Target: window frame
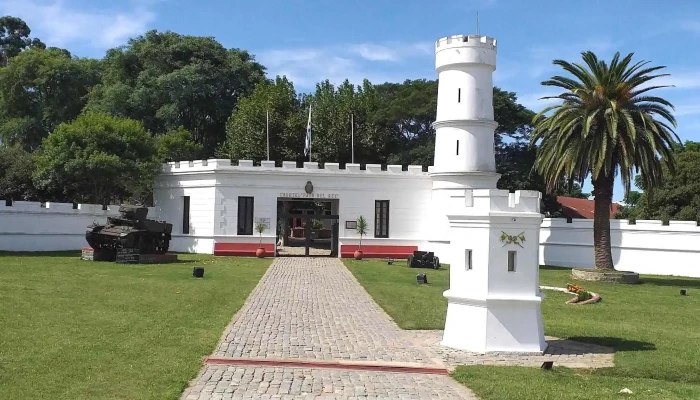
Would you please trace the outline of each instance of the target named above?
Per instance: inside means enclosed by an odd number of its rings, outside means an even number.
[[[375,204],[374,235],[375,238],[389,238],[390,210],[390,200],[375,200]],[[382,234],[382,223],[385,218],[385,227],[386,232]],[[382,205],[386,204],[385,209]]]
[[[237,235],[242,236],[249,235],[253,235],[254,209],[254,196],[238,196],[237,211]]]

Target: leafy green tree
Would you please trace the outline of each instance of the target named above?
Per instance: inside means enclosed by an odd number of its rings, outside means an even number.
[[[74,122],[60,124],[49,137],[45,138],[36,158],[35,183],[41,189],[61,193],[66,200],[107,204],[114,199],[131,199],[136,201],[146,199],[151,191],[153,178],[159,171],[160,164],[157,158],[157,147],[154,139],[143,127],[139,121],[116,118],[102,114],[91,113],[79,116]]]
[[[674,146],[675,172],[670,171],[669,167],[662,165],[662,171],[664,178],[662,184],[656,187],[646,188],[642,176],[637,176],[635,184],[645,192],[631,192],[625,199],[627,206],[622,207],[616,218],[633,219],[650,219],[666,221],[673,220],[700,221],[700,142],[687,141],[683,146]]]
[[[599,59],[591,52],[583,52],[582,57],[586,67],[555,59],[555,63],[574,77],[555,76],[541,84],[564,89],[561,95],[549,97],[563,101],[545,109],[534,118],[535,129],[530,143],[540,142],[534,169],[544,177],[549,188],[560,184],[564,175],[582,183],[590,174],[593,187],[594,204],[594,244],[596,269],[614,270],[611,251],[609,210],[612,202],[614,179],[619,175],[625,188],[625,193],[629,193],[634,171],[640,171],[646,188],[656,188],[662,180],[662,164],[673,171],[675,166],[672,148],[677,137],[669,125],[675,126],[676,122],[669,109],[672,105],[662,97],[650,96],[647,92],[664,86],[643,86],[661,75],[649,75],[665,67],[645,67],[646,61],[630,65],[633,53],[622,58],[618,52],[609,64]]]
[[[379,107],[378,99],[375,87],[366,79],[361,86],[354,86],[347,79],[337,88],[327,80],[318,84],[312,98],[307,101],[311,103],[312,111],[312,161],[325,162],[337,162],[343,164],[351,162],[352,158],[352,122],[354,126],[355,163],[381,163],[386,162],[385,150],[387,143],[387,138],[382,132],[380,126],[371,122],[369,118]]]
[[[20,18],[9,16],[4,16],[0,18],[0,67],[6,66],[9,62],[10,58],[17,56],[22,51],[31,47],[42,48],[46,47],[38,38],[30,39],[31,30],[27,24]]]
[[[181,35],[171,32],[149,31],[143,36],[130,40],[127,46],[109,50],[103,62],[105,70],[102,82],[91,91],[87,109],[138,120],[142,122],[148,131],[158,134],[183,127],[193,134],[195,142],[204,145],[205,156],[211,156],[218,144],[223,143],[225,136],[225,125],[240,98],[250,94],[256,85],[264,80],[264,69],[247,51],[236,49],[228,50],[212,38]]]
[[[0,198],[28,201],[37,200],[37,194],[32,182],[32,176],[34,168],[34,162],[32,154],[19,147],[0,147]]]
[[[162,162],[183,161],[200,159],[204,150],[201,144],[195,143],[190,132],[182,127],[176,130],[172,130],[165,134],[157,138],[158,152],[158,159]]]
[[[301,99],[297,94],[292,83],[285,77],[278,77],[274,80],[262,83],[257,86],[251,95],[241,99],[236,110],[232,114],[227,124],[227,134],[225,144],[218,149],[219,156],[237,160],[242,159],[267,160],[267,118],[269,114],[270,152],[270,160],[276,161],[301,159],[304,140],[305,121],[301,114]]]
[[[74,59],[59,49],[39,49],[33,48],[22,52],[13,58],[11,63],[0,70],[0,140],[7,145],[18,145],[29,151],[34,151],[40,144],[43,138],[47,137],[60,123],[71,121],[79,115],[86,102],[86,96],[91,87],[99,81],[99,66],[97,60]]]

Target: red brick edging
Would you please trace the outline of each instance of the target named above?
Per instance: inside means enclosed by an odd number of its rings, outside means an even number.
[[[406,373],[425,374],[449,375],[448,371],[445,367],[437,366],[425,366],[395,363],[382,363],[351,361],[336,361],[275,359],[244,358],[224,357],[206,357],[204,360],[205,364],[216,365],[247,366],[276,367],[328,369],[364,370],[368,371]]]

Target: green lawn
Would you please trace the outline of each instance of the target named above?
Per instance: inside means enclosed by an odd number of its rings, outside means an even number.
[[[110,263],[81,261],[79,252],[49,254],[0,253],[0,399],[177,399],[191,378],[195,377],[202,365],[202,357],[211,354],[225,327],[264,273],[272,260],[219,258],[197,255],[179,255],[181,263],[158,265],[121,265]],[[193,266],[205,266],[204,279],[192,278]]]
[[[565,368],[556,368],[550,372],[544,372],[537,368],[476,366],[458,367],[453,377],[469,386],[482,400],[497,399],[604,399],[625,397],[617,392],[626,387],[634,392],[632,399],[700,399],[700,283],[700,279],[650,276],[642,276],[642,283],[638,285],[623,285],[587,282],[575,282],[587,289],[601,294],[603,301],[594,305],[576,306],[564,304],[571,297],[563,293],[546,291],[547,298],[542,307],[546,335],[612,346],[616,349],[615,367],[593,371],[570,370]],[[448,287],[448,270],[411,269],[403,262],[390,266],[382,261],[363,261],[347,260],[346,264],[364,287],[403,329],[443,329],[447,302],[441,295]],[[545,268],[540,269],[540,281],[542,285],[563,287],[571,281],[569,269]],[[419,287],[416,283],[416,275],[419,271],[427,274],[430,286]],[[679,296],[680,287],[689,289],[689,296]]]

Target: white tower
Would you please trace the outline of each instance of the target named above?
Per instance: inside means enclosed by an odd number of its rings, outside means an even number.
[[[449,239],[450,287],[444,294],[449,303],[442,345],[480,353],[495,352],[540,353],[546,349],[540,307],[543,296],[539,290],[539,232],[542,216],[539,212],[540,193],[531,191],[510,192],[495,189],[500,175],[495,172],[494,133],[497,124],[494,120],[492,75],[496,67],[496,39],[477,35],[456,35],[436,41],[436,70],[439,76],[436,128],[435,162],[431,172],[433,183],[433,209],[442,216],[443,226],[435,229]]]

